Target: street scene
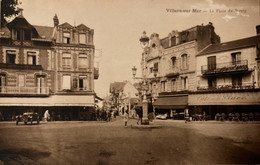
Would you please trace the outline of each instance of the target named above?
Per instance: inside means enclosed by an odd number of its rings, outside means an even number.
[[[80,122],[76,121],[68,122],[64,121],[56,122],[40,123],[40,125],[23,125],[15,126],[15,123],[2,123],[0,126],[1,135],[0,140],[0,160],[6,164],[76,164],[111,165],[121,164],[125,165],[138,164],[161,164],[165,165],[176,164],[258,164],[260,160],[260,145],[259,134],[260,124],[255,122],[247,123],[213,122],[215,121],[186,123],[183,121],[169,121],[155,120],[151,126],[137,126],[135,118],[128,121],[128,127],[124,127],[124,121],[122,117],[118,117],[110,122],[93,122],[89,121]]]
[[[139,165],[204,164],[260,164],[260,18],[260,0],[243,1],[207,0],[181,1],[163,0],[159,2],[151,0],[135,0],[129,1],[121,0],[101,1],[84,0],[42,1],[18,0],[0,0],[0,165],[9,164],[55,164],[131,165],[135,164]]]

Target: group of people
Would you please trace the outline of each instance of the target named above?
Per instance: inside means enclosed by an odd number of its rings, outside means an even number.
[[[115,111],[113,111],[107,110],[109,111],[101,110],[97,110],[96,113],[96,117],[98,121],[111,121],[111,119],[112,115],[115,119],[116,118],[116,114],[117,115]]]

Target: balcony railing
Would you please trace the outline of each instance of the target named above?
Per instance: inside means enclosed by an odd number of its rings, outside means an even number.
[[[20,64],[14,64],[4,63],[0,63],[0,68],[8,69],[12,69],[27,70],[41,70],[43,69],[41,65],[36,65]]]
[[[24,87],[14,86],[16,87],[10,86],[0,86],[0,94],[15,95],[49,95],[49,87]]]
[[[207,85],[201,85],[196,88],[199,90],[221,90],[236,89],[253,89],[255,88],[255,84],[253,83],[244,83],[241,85],[234,85],[230,84],[226,85],[218,85],[214,87],[210,87]]]
[[[17,46],[32,46],[32,42],[31,41],[27,41],[23,40],[25,41],[16,40],[12,40],[12,45]]]
[[[213,65],[207,65],[201,66],[201,70],[202,74],[206,75],[211,74],[222,73],[242,71],[247,71],[248,69],[248,60],[241,60],[243,61],[228,62],[224,63],[220,63]]]

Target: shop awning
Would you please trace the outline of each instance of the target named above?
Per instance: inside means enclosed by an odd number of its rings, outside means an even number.
[[[185,109],[187,107],[188,103],[188,96],[186,95],[184,96],[176,96],[172,97],[174,96],[164,97],[159,97],[153,104],[154,107],[160,109]]]

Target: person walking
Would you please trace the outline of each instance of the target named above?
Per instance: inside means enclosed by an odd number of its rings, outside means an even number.
[[[142,121],[142,108],[138,110],[138,115],[139,119],[138,117],[137,125],[139,125],[139,122],[141,125]]]
[[[49,120],[50,116],[49,111],[47,109],[44,114],[44,121],[47,122]]]
[[[128,117],[128,113],[125,112],[124,116],[125,126],[126,127],[127,127]]]

